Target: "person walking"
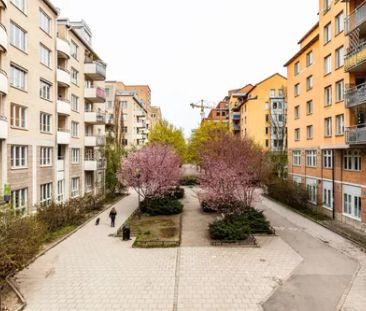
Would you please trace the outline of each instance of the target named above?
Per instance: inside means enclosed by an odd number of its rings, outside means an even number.
[[[111,227],[115,227],[115,221],[117,213],[116,209],[113,207],[110,212],[109,215],[109,216],[111,219]]]

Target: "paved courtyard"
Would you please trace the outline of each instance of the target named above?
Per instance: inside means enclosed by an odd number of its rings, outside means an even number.
[[[188,188],[185,200],[186,209],[183,216],[183,227],[187,227],[187,233],[183,229],[182,247],[165,249],[131,249],[132,242],[124,242],[108,235],[116,231],[109,227],[108,211],[101,215],[101,225],[95,226],[93,221],[38,259],[27,269],[19,273],[16,277],[18,286],[28,302],[26,310],[42,311],[61,310],[196,310],[262,310],[261,304],[278,294],[287,301],[286,295],[296,293],[296,286],[289,290],[284,287],[302,267],[304,262],[302,251],[293,247],[286,236],[259,238],[261,248],[229,247],[211,247],[205,239],[206,223],[198,227],[203,220],[199,217],[198,202],[193,191]],[[118,212],[117,225],[121,225],[137,206],[137,198],[134,193],[115,204]],[[338,260],[350,260],[351,267],[345,273],[343,282],[348,289],[354,272],[358,265],[340,252],[336,251],[329,256],[339,256]],[[349,295],[356,298],[363,289],[362,280],[359,285],[355,282],[355,290],[351,290]],[[276,300],[272,303],[273,308],[264,305],[266,310],[281,310],[280,301]],[[266,213],[270,213],[274,208],[270,203],[264,202]],[[355,304],[343,310],[362,310]],[[196,232],[199,242],[194,244],[192,232]],[[285,215],[286,219],[293,217],[293,213],[289,212],[291,216]],[[344,290],[342,286],[339,290],[343,296]],[[347,307],[347,297],[343,300]],[[295,229],[300,227],[291,223]],[[308,252],[315,251],[309,247]],[[307,230],[301,227],[300,232]]]

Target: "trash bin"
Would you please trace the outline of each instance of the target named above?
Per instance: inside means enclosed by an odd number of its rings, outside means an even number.
[[[128,225],[124,225],[122,231],[123,242],[124,241],[126,241],[130,240],[130,227]]]

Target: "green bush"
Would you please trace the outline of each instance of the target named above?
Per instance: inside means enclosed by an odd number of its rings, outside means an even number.
[[[199,182],[197,177],[195,176],[185,176],[181,178],[180,183],[181,186],[192,186],[199,185]]]
[[[269,222],[264,216],[262,211],[258,211],[253,208],[250,208],[245,212],[241,214],[234,214],[227,216],[224,218],[216,221],[209,225],[209,232],[211,239],[216,240],[224,240],[229,241],[244,240],[248,238],[249,234],[264,233],[272,234],[272,230]]]
[[[201,207],[204,212],[209,213],[220,213],[229,214],[233,212],[233,211],[237,211],[241,210],[242,211],[247,209],[242,202],[234,200],[229,201],[231,200],[211,199],[201,200]]]
[[[142,213],[144,213],[148,214],[152,216],[165,215],[171,215],[180,214],[183,210],[183,206],[181,202],[177,200],[172,199],[169,197],[161,197],[157,198],[147,198],[141,202],[140,208],[141,208]]]
[[[171,190],[170,195],[173,200],[176,200],[183,199],[185,194],[185,190],[182,188],[178,186],[176,187],[175,188]]]

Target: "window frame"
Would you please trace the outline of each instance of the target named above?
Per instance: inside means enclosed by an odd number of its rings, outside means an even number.
[[[41,146],[40,149],[40,166],[43,167],[47,167],[52,166],[52,165],[53,147],[47,147]]]
[[[40,114],[40,132],[43,133],[50,134],[52,131],[52,114],[51,114],[44,112],[41,111]]]
[[[28,146],[26,145],[11,145],[11,169],[27,169],[28,167]]]

